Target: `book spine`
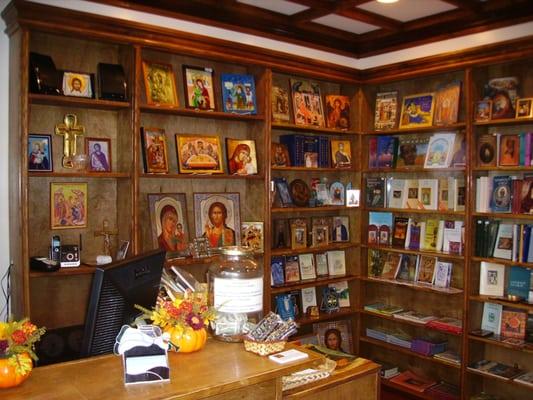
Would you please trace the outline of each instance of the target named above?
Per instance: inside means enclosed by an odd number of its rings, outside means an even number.
[[[525,166],[526,152],[526,137],[525,133],[520,133],[519,136],[519,165],[521,166]]]
[[[524,165],[526,166],[530,166],[531,164],[531,133],[529,132],[527,133],[525,133],[525,160]]]

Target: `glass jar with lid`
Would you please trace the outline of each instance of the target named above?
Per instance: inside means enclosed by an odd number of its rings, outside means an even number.
[[[210,302],[217,310],[217,318],[211,325],[213,336],[219,340],[231,342],[240,342],[244,333],[246,322],[256,323],[261,320],[263,313],[263,270],[253,258],[253,252],[250,248],[235,246],[221,248],[221,256],[215,260],[209,268],[209,294]]]

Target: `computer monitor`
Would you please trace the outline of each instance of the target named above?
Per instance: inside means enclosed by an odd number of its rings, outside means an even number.
[[[123,324],[131,324],[141,312],[133,306],[137,304],[149,309],[155,305],[158,293],[165,257],[165,251],[157,250],[124,260],[101,266],[96,269],[92,283],[82,345],[80,353],[81,357],[85,357],[109,353],[113,351],[115,340]]]

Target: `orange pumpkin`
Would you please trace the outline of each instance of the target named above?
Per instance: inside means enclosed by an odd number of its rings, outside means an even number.
[[[8,365],[9,358],[0,358],[0,388],[8,388],[18,386],[28,378],[31,372],[31,370],[25,374],[21,375],[16,373],[14,366]],[[31,362],[31,358],[29,354],[24,353],[19,355],[19,357]]]
[[[170,340],[171,344],[179,348],[178,352],[187,353],[197,351],[202,349],[205,345],[207,338],[207,333],[205,328],[200,329],[196,330],[190,327],[185,328],[179,327],[170,327],[165,329],[165,333],[166,332],[170,334]]]

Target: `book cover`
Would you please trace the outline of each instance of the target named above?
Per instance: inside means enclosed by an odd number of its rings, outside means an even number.
[[[276,308],[276,312],[282,319],[286,321],[295,319],[295,308],[294,301],[291,295],[287,293],[281,294],[275,297]]]
[[[243,114],[256,114],[257,110],[256,101],[255,81],[253,75],[235,74],[221,74],[223,106],[224,112]]]
[[[480,280],[479,293],[480,295],[495,296],[503,296],[504,292],[505,272],[505,266],[501,264],[492,263],[483,261],[480,265]]]
[[[348,96],[338,95],[325,95],[326,107],[326,124],[328,128],[346,130],[350,128],[350,101]]]
[[[418,184],[418,203],[423,209],[430,210],[436,210],[438,203],[438,179],[419,179]]]
[[[328,284],[328,287],[337,289],[336,290],[339,298],[339,306],[342,307],[350,307],[350,302],[349,289],[348,282],[346,281],[340,281],[342,282],[337,282]]]
[[[287,134],[285,135],[281,135],[279,139],[281,144],[286,146],[288,150],[292,166],[297,167],[305,167],[304,150],[304,144],[306,136],[305,135],[291,134]]]
[[[298,256],[287,256],[285,262],[285,282],[289,283],[292,282],[296,282],[300,280],[299,263]]]
[[[530,214],[533,212],[533,177],[525,177],[522,182],[519,200],[519,213]]]
[[[290,121],[289,108],[289,96],[288,91],[284,88],[277,86],[272,86],[271,98],[272,106],[272,118],[273,122],[283,122],[287,123]]]
[[[402,206],[402,208],[417,209],[421,209],[423,208],[419,200],[419,179],[405,179],[405,185],[404,189],[406,189],[406,193],[405,202]]]
[[[388,253],[385,260],[380,278],[389,279],[394,279],[397,270],[401,259],[401,254],[395,253]]]
[[[373,169],[378,167],[377,152],[378,141],[378,137],[372,137],[368,139],[368,146],[369,156],[368,167],[369,169]]]
[[[300,254],[299,257],[300,276],[301,280],[314,279],[316,278],[316,272],[314,262],[314,258],[313,254]]]
[[[428,219],[425,221],[426,227],[425,225],[424,237],[422,238],[421,249],[426,250],[435,251],[437,246],[437,242],[439,229],[439,220],[433,219]]]
[[[525,268],[518,266],[511,266],[509,276],[507,290],[507,295],[514,295],[518,296],[523,299],[528,299],[531,281],[531,269]]]
[[[407,197],[407,192],[406,188],[407,180],[405,179],[390,178],[387,182],[388,191],[387,192],[387,204],[388,208],[395,208],[399,209],[404,208],[404,203]]]
[[[285,261],[285,256],[273,256],[271,259],[271,284],[274,286],[279,286],[285,283],[284,277]]]
[[[393,136],[379,136],[378,139],[377,156],[378,168],[393,168],[395,165],[395,159],[397,144],[397,138]]]
[[[390,238],[392,230],[392,212],[369,212],[369,222],[368,243],[371,244],[371,243],[384,245],[388,245],[390,242]],[[372,226],[376,227],[376,230],[372,232],[370,230],[371,225]]]
[[[452,263],[438,260],[435,267],[433,284],[437,287],[447,288],[450,286],[451,276],[453,265]]]
[[[405,217],[395,216],[394,219],[394,225],[392,239],[392,246],[397,247],[404,247],[406,238],[407,230],[408,226],[409,218]]]
[[[533,387],[533,371],[530,371],[518,376],[514,379],[514,381]]]
[[[366,207],[373,208],[383,208],[385,205],[385,178],[381,177],[374,178],[369,176],[366,180],[365,196],[366,200]]]
[[[291,93],[293,104],[294,121],[296,125],[308,125],[320,127],[325,127],[325,122],[320,87],[318,83],[306,80],[290,79]]]
[[[419,250],[421,241],[422,229],[422,225],[423,223],[411,218],[409,219],[408,232],[408,241],[406,238],[406,245],[408,249],[415,250]]]
[[[449,197],[448,178],[440,178],[438,184],[438,210],[441,211],[447,211],[449,208]]]
[[[513,224],[499,224],[497,229],[497,234],[494,247],[493,257],[511,260],[512,258],[513,236]]]
[[[417,255],[401,254],[401,256],[395,276],[395,279],[409,282],[413,282],[415,278],[416,265]]]
[[[368,254],[368,276],[375,277],[379,277],[382,275],[385,262],[386,258],[385,253],[375,249],[369,249]]]
[[[453,152],[456,133],[439,133],[432,136],[429,143],[424,164],[424,168],[449,168],[453,154]]]
[[[463,177],[458,177],[454,179],[454,189],[453,191],[454,195],[453,202],[453,211],[465,211],[466,194],[466,190],[465,181]]]
[[[344,250],[335,250],[327,252],[328,265],[329,275],[332,276],[339,276],[346,275],[345,252]]]
[[[519,166],[520,139],[519,135],[501,135],[499,139],[499,151],[498,166]]]
[[[308,358],[310,356],[306,353],[295,349],[291,349],[278,353],[269,355],[269,359],[279,364],[284,364],[295,361]]]
[[[491,199],[490,205],[493,212],[503,213],[507,213],[511,212],[512,198],[512,180],[510,176],[494,176],[493,181]]]
[[[416,282],[421,284],[428,285],[432,285],[437,261],[436,257],[421,255],[419,259],[418,272],[417,279],[416,277]]]
[[[442,86],[437,91],[435,97],[435,107],[433,124],[438,126],[455,124],[458,119],[458,114],[462,81],[455,81]]]
[[[523,373],[524,371],[514,366],[510,366],[502,363],[495,363],[497,364],[486,370],[487,373],[506,380],[512,379],[514,377]]]
[[[485,135],[481,135],[478,140],[477,163],[478,167],[492,167],[496,166],[497,162],[497,147],[496,136],[491,134],[487,134]]]
[[[397,112],[398,100],[398,91],[387,92],[377,93],[376,96],[375,112],[374,125],[375,130],[382,130],[393,129],[396,125]]]
[[[409,167],[423,167],[426,154],[430,138],[429,136],[423,135],[403,135],[399,137],[398,146],[398,150],[396,160],[396,168]]]
[[[510,338],[525,339],[526,333],[527,314],[524,311],[508,309],[504,309],[502,313],[501,326],[500,336]]]
[[[481,329],[493,332],[496,335],[500,335],[501,329],[502,314],[503,310],[503,306],[499,304],[485,302],[483,308],[482,321],[481,325]]]
[[[307,288],[301,288],[302,313],[306,314],[308,307],[315,306],[317,306],[317,302],[316,289],[315,287],[311,287]]]
[[[315,256],[315,264],[317,276],[320,277],[327,276],[329,272],[328,269],[327,254],[325,253],[316,253]]]
[[[451,253],[456,254],[462,254],[462,235],[463,221],[457,220],[453,221],[449,220],[450,221],[444,221],[443,236],[443,244],[442,251]]]
[[[389,380],[398,385],[406,387],[416,392],[422,393],[423,392],[432,386],[433,386],[438,382],[417,375],[411,371],[407,370],[394,377]]]

